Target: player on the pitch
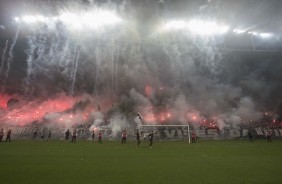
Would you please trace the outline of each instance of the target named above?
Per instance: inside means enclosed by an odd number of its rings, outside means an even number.
[[[137,143],[137,145],[138,147],[141,141],[140,140],[140,134],[138,129],[136,135]]]
[[[4,136],[4,129],[1,129],[0,134],[0,141],[1,143]]]
[[[48,137],[47,141],[50,141],[51,137],[51,130],[50,129],[48,133]]]
[[[35,140],[37,135],[37,128],[34,128],[33,133],[32,140]]]
[[[150,131],[152,132],[148,135],[149,139],[150,142],[149,147],[152,148],[153,140],[154,135],[154,131]]]
[[[125,144],[126,142],[127,136],[127,132],[124,130],[122,133],[122,144]]]
[[[271,135],[272,133],[269,129],[266,133],[267,142],[272,142]]]
[[[6,142],[9,142],[7,141],[11,142],[11,131],[13,130],[9,129],[7,132],[6,138]]]
[[[196,135],[195,131],[192,131],[192,137],[191,135],[192,139],[192,143],[196,143]]]
[[[77,132],[76,129],[74,129],[72,135],[72,140],[71,141],[72,143],[76,143]]]
[[[92,142],[94,142],[95,134],[95,130],[93,128],[92,135]]]
[[[43,128],[42,127],[41,134],[41,140],[42,142],[45,136],[45,132]]]
[[[98,134],[98,143],[102,144],[102,131],[100,130]]]
[[[251,129],[249,129],[248,132],[248,137],[250,142],[253,142],[253,135]]]
[[[70,133],[69,129],[67,129],[67,131],[65,133],[65,139],[67,142],[70,134]]]

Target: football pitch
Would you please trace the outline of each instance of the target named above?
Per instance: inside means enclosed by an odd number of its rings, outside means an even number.
[[[202,141],[193,145],[186,142],[155,141],[152,149],[148,147],[148,142],[141,142],[140,148],[135,146],[136,142],[132,141],[122,145],[119,141],[109,141],[99,144],[88,141],[78,141],[74,144],[69,142],[59,141],[44,142],[36,141],[13,141],[10,143],[1,142],[0,146],[0,178],[1,182],[9,184],[57,183],[64,184],[95,183],[114,184],[112,183],[131,184],[178,184],[197,183],[201,184],[216,183],[216,184],[261,183],[266,184],[271,183],[275,184],[282,183],[282,141],[278,140],[268,143],[264,140],[256,140],[252,143],[245,140],[235,140],[231,141]]]

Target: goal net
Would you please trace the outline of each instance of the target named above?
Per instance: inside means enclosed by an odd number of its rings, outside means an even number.
[[[140,125],[139,127],[139,131],[144,138],[146,138],[147,137],[149,133],[154,132],[154,139],[159,140],[182,140],[189,141],[190,144],[190,130],[189,125]]]

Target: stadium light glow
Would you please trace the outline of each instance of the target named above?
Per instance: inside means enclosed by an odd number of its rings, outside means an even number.
[[[174,20],[169,22],[162,28],[165,30],[176,30],[183,29],[187,28],[187,23],[185,21],[179,20]]]
[[[81,28],[81,21],[80,17],[73,13],[66,12],[66,13],[61,14],[58,19],[59,20],[65,24],[66,25],[70,27],[78,29],[79,28]]]
[[[54,21],[58,21],[59,19],[59,17],[52,17],[53,22]]]
[[[264,39],[270,38],[274,35],[270,33],[261,33],[258,35],[262,38],[266,38]]]
[[[14,18],[14,20],[18,22],[21,21],[22,21],[29,24],[30,23],[39,23],[37,22],[45,23],[49,21],[49,18],[41,15],[25,15],[27,16],[23,16],[21,19],[17,17]]]
[[[14,19],[17,23],[18,21],[19,23],[20,19],[19,17],[15,17]]]
[[[222,34],[226,33],[229,29],[229,26],[225,25],[219,25],[215,22],[209,22],[197,20],[192,20],[188,22],[181,20],[175,20],[168,22],[163,28],[163,30],[169,31],[172,30],[188,30],[193,33],[201,35],[205,35]]]
[[[22,21],[27,24],[42,23],[48,23],[60,21],[66,25],[72,28],[81,28],[85,26],[87,27],[94,28],[98,28],[103,26],[114,25],[121,22],[123,20],[122,19],[111,12],[109,11],[103,11],[99,10],[99,12],[81,13],[62,12],[58,17],[49,17],[41,15],[26,15],[20,18],[16,17],[13,19],[17,22]]]
[[[22,21],[24,21],[26,23],[33,23],[37,22],[37,20],[35,16],[27,15],[22,17]]]
[[[113,25],[122,21],[122,19],[110,12],[107,11],[103,11],[98,14],[90,13],[85,14],[82,18],[82,23],[86,25],[88,25],[93,28],[102,27],[100,26],[109,25]]]
[[[69,12],[61,12],[60,16],[55,16],[51,17],[40,15],[27,15],[20,17],[14,17],[14,22],[23,22],[27,24],[42,23],[52,23],[60,21],[67,26],[71,28],[77,29],[81,29],[85,27],[93,29],[97,29],[106,26],[115,25],[122,22],[124,20],[119,17],[112,12],[105,10],[101,10],[97,11],[84,13],[82,12],[75,13]],[[180,20],[174,20],[170,21],[164,25],[161,29],[163,31],[176,31],[178,30],[189,31],[193,34],[200,35],[221,35],[226,33],[230,30],[228,25],[221,25],[213,21],[205,21],[194,19],[190,21]],[[236,34],[242,34],[247,33],[251,35],[258,36],[263,39],[267,39],[275,36],[271,33],[260,33],[253,31],[249,31],[248,33],[246,29],[233,29],[232,32]]]
[[[221,26],[219,30],[219,33],[224,34],[228,32],[229,30],[229,26],[225,25],[223,26]]]
[[[253,35],[257,36],[259,34],[256,32],[249,32],[247,33]]]
[[[226,33],[229,29],[229,27],[224,25],[225,26],[221,26],[217,24],[215,23],[217,22],[207,22],[201,21],[193,20],[189,22],[188,26],[190,31],[191,31],[197,34],[207,35],[218,34],[222,34]]]
[[[34,18],[36,18],[36,21],[41,22],[46,22],[50,19],[47,17],[45,17],[41,15],[38,15]]]
[[[239,34],[247,33],[246,32],[246,30],[236,29],[234,29],[233,32]]]
[[[59,20],[68,25],[75,28],[79,28],[85,26],[92,28],[98,28],[103,26],[112,25],[119,23],[123,20],[122,19],[110,12],[106,11],[102,11],[98,13],[95,13],[77,14],[66,12],[67,13],[63,13],[59,16]]]

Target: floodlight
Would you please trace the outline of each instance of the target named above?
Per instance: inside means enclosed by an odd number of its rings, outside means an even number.
[[[246,32],[246,30],[236,29],[234,29],[233,32],[238,34],[242,34]]]
[[[219,32],[223,34],[229,31],[229,26],[221,26]]]
[[[103,26],[109,25],[113,25],[122,21],[123,20],[119,17],[108,11],[101,11],[98,13],[91,13],[81,14],[77,14],[66,12],[61,14],[58,19],[67,25],[76,28],[80,28],[84,26],[88,26],[91,28],[97,28]]]
[[[38,15],[34,18],[36,18],[36,21],[41,22],[47,22],[49,18],[47,17],[45,17],[41,15]]]
[[[262,38],[269,38],[273,36],[273,34],[269,33],[261,33],[258,35]]]
[[[168,22],[164,27],[165,30],[177,30],[182,29],[187,27],[187,23],[185,21],[179,20],[175,20]]]
[[[66,13],[61,14],[58,19],[62,22],[68,26],[72,27],[73,28],[80,29],[81,27],[81,21],[82,21],[80,17],[77,15],[73,13],[66,12]]]
[[[248,32],[248,34],[255,35],[255,36],[259,34],[256,32]]]
[[[225,25],[224,26],[220,26],[215,22],[207,22],[195,20],[193,20],[188,23],[188,28],[191,32],[202,35],[209,35],[218,34],[222,34],[226,33],[229,29],[229,27]]]
[[[18,21],[19,23],[20,19],[19,17],[15,17],[14,19],[17,23]]]
[[[83,17],[82,15],[81,20],[82,24],[87,25],[93,28],[95,28],[107,25],[113,25],[122,21],[123,20],[119,17],[110,12],[106,11],[102,11],[97,14],[91,13],[86,13]]]
[[[27,15],[25,16],[23,16],[22,19],[24,22],[29,23],[35,23],[37,20],[35,16]]]

